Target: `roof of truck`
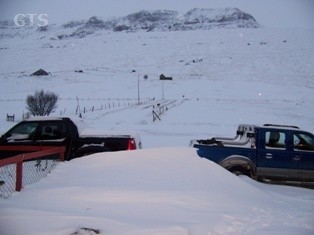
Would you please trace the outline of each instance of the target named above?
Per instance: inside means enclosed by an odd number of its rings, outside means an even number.
[[[259,128],[272,129],[280,130],[284,130],[299,131],[311,133],[308,131],[300,129],[298,126],[289,125],[273,124],[264,124],[263,126],[259,126]]]
[[[67,117],[61,116],[37,116],[33,117],[33,116],[23,121],[58,121],[66,119],[70,119],[76,126],[78,130],[79,135],[84,138],[91,137],[122,137],[127,138],[132,137],[138,139],[140,139],[139,135],[137,132],[131,131],[114,131],[100,130],[91,128],[87,122],[83,119],[80,118],[76,116],[71,116]]]
[[[31,116],[31,117],[23,121],[58,121],[62,120],[67,119],[71,120],[77,127],[79,133],[83,131],[85,129],[89,127],[89,125],[82,119],[75,116],[71,116],[67,117],[63,116]]]
[[[44,121],[57,120],[61,120],[65,118],[68,118],[66,117],[62,117],[46,116],[33,116],[29,117],[30,118],[23,120],[26,121]]]

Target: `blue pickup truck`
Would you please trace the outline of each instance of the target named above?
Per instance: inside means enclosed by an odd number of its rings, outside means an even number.
[[[291,126],[267,124],[262,126],[248,125],[243,124],[238,127],[236,136],[232,138],[228,138],[216,137],[208,139],[198,140],[192,140],[190,145],[197,148],[197,152],[200,157],[206,158],[217,163],[226,169],[238,175],[247,175],[255,179],[264,180],[296,181],[301,182],[314,182],[314,134],[301,130],[295,126]]]

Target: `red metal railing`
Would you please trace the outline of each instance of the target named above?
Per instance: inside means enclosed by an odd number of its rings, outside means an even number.
[[[16,191],[20,191],[23,185],[22,186],[23,170],[23,162],[28,160],[37,159],[47,156],[51,155],[58,154],[59,156],[60,161],[64,161],[64,159],[65,147],[61,147],[41,146],[0,146],[0,153],[1,155],[1,151],[6,151],[25,152],[25,153],[17,155],[0,160],[0,167],[1,167],[12,164],[16,164],[16,176],[15,189]]]

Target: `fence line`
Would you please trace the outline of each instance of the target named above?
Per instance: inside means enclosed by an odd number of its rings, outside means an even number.
[[[76,99],[78,98],[67,97],[69,98],[59,98],[59,100],[70,101],[78,101],[76,100],[82,101],[101,102],[106,101],[107,103],[100,104],[96,105],[92,105],[89,107],[84,106],[83,109],[78,110],[78,106],[74,107],[73,111],[69,111],[69,106],[59,111],[60,116],[67,115],[77,115],[86,113],[91,112],[99,111],[116,108],[133,106],[137,104],[137,99],[133,98],[82,98]],[[291,103],[300,106],[304,105],[306,103],[314,103],[314,100],[302,99],[262,99],[254,98],[250,99],[242,98],[196,98],[197,101],[201,101],[218,102],[225,103],[223,102],[231,103],[235,102],[236,103],[243,102],[264,104],[278,102]],[[27,111],[25,114],[23,110],[22,119],[16,118],[17,117],[15,114],[6,116],[6,120],[15,122],[27,119],[30,115]],[[172,106],[166,105],[168,106],[161,106],[161,108],[154,109],[156,114],[160,115],[165,112],[162,108],[168,109]],[[148,98],[141,101],[141,104],[146,103],[152,102],[155,98]],[[21,99],[8,99],[6,100],[0,99],[0,101],[25,101]],[[13,115],[13,119],[11,118]]]
[[[79,115],[81,113],[86,114],[84,113],[99,111],[111,109],[118,110],[122,110],[127,107],[133,107],[137,105],[138,105],[137,100],[134,100],[134,102],[130,102],[130,100],[125,100],[123,101],[119,100],[116,102],[112,102],[100,105],[98,107],[94,105],[91,107],[87,108],[84,106],[82,110],[79,106],[78,104],[75,111],[75,115]],[[145,104],[152,101],[154,99],[145,99],[147,100],[142,100],[140,104]],[[65,113],[65,109],[63,113],[61,110],[60,115],[64,115]],[[111,112],[106,112],[108,113],[112,112],[110,111]]]
[[[255,98],[257,99],[237,98],[197,98],[195,99],[202,100],[212,101],[223,102],[272,102],[281,101],[290,103],[295,102],[300,102],[300,101],[308,103],[314,103],[313,99],[281,99],[275,98],[265,99],[261,99]],[[69,97],[65,98],[59,97],[59,100],[74,101],[78,101],[76,100],[83,101],[137,101],[137,98],[82,98],[76,99],[78,98]],[[21,99],[0,99],[0,102],[25,102],[25,99],[19,98]],[[152,98],[148,98],[147,100],[152,100]]]
[[[168,100],[161,102],[163,103],[159,103],[155,106],[154,104],[152,113],[153,115],[153,121],[160,120],[161,120],[161,115],[162,115],[171,109],[178,106],[179,105],[183,104],[186,100],[187,99],[182,99],[181,101],[175,100]]]

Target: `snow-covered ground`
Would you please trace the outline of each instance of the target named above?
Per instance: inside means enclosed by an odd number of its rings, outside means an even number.
[[[238,123],[252,123],[257,124],[270,123],[293,124],[313,132],[313,108],[314,68],[314,31],[297,29],[230,29],[204,31],[133,33],[119,33],[105,32],[82,39],[62,40],[50,40],[54,31],[19,39],[2,39],[1,57],[0,71],[1,79],[0,97],[2,119],[0,130],[5,131],[12,123],[4,122],[6,114],[13,114],[20,120],[25,109],[25,98],[36,90],[43,89],[55,92],[61,97],[55,115],[74,115],[78,105],[77,98],[81,109],[103,109],[82,115],[92,126],[108,129],[133,129],[139,131],[143,138],[144,147],[172,146],[176,145],[185,146],[191,137],[197,135],[233,135]],[[142,102],[154,98],[159,101],[163,98],[178,103],[184,102],[169,111],[162,118],[162,122],[153,122],[152,108],[149,104],[156,105],[156,101],[136,107],[132,104],[137,104],[138,92],[138,78],[140,82],[140,98]],[[45,77],[34,77],[26,76],[40,68],[47,70],[52,75]],[[173,81],[159,81],[160,74],[173,77]],[[142,79],[144,75],[150,76],[147,80]],[[79,74],[74,70],[84,70]]]
[[[46,178],[35,184],[28,186],[8,199],[0,201],[0,234],[79,234],[78,229],[84,227],[98,229],[104,234],[314,234],[314,190],[282,186],[265,185],[246,178],[235,177],[211,162],[197,157],[195,150],[187,147],[190,139],[214,136],[234,136],[238,123],[262,124],[269,123],[297,125],[313,133],[314,75],[314,29],[261,29],[224,29],[204,31],[132,33],[100,32],[82,39],[60,40],[50,40],[54,32],[30,35],[24,38],[1,39],[0,68],[0,131],[3,132],[14,124],[5,121],[6,115],[14,115],[20,121],[25,111],[25,97],[39,89],[56,92],[59,96],[58,107],[53,115],[75,115],[79,105],[81,111],[86,110],[82,117],[94,128],[108,130],[136,130],[141,136],[144,149],[139,151],[99,154],[61,164]],[[161,121],[153,121],[152,109],[158,104],[169,104],[166,112],[160,116]],[[40,68],[52,73],[46,77],[27,76]],[[160,74],[173,77],[172,81],[159,81]],[[140,89],[140,105],[138,105],[138,80]],[[80,74],[74,70],[84,70]],[[149,75],[145,81],[143,75]]]

